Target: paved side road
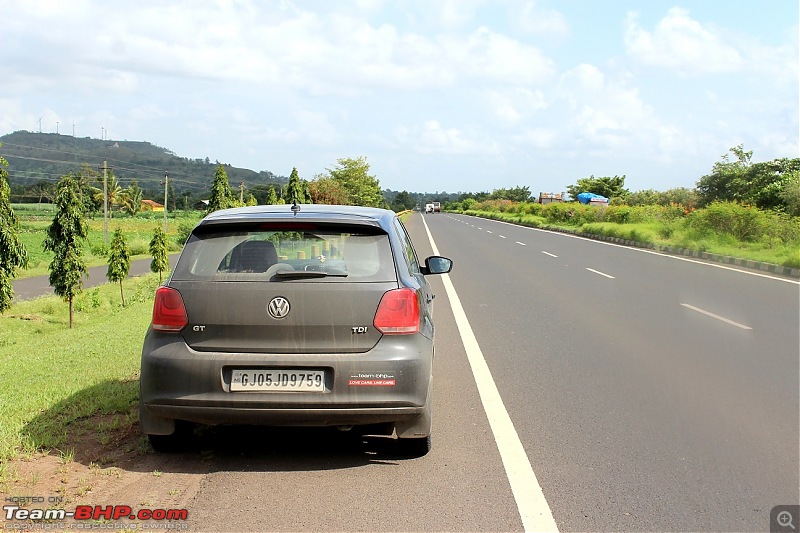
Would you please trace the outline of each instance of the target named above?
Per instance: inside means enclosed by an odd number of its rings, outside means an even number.
[[[15,292],[14,301],[21,301],[54,294],[53,289],[49,284],[49,275],[18,279],[13,282],[14,294]],[[93,287],[108,282],[106,277],[107,269],[107,265],[92,267],[88,269],[88,276],[84,278],[84,288]],[[151,258],[132,261],[128,277],[132,277],[142,275],[150,272],[150,268]],[[169,256],[170,268],[174,268],[176,262],[179,254],[173,254]]]

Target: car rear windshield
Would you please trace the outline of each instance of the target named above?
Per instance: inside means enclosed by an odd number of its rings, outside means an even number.
[[[189,238],[172,277],[173,280],[303,282],[380,282],[397,280],[388,235],[378,228],[369,226],[307,223],[212,224],[199,226]]]

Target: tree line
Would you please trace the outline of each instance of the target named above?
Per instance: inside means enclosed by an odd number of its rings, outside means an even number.
[[[82,292],[83,279],[88,270],[83,255],[83,247],[88,235],[87,215],[106,203],[120,206],[132,216],[136,216],[141,204],[142,192],[135,180],[124,190],[112,175],[106,176],[104,189],[100,188],[87,177],[91,175],[88,171],[63,175],[54,187],[53,200],[56,212],[43,243],[44,250],[54,253],[49,268],[49,281],[54,290],[69,306],[69,324],[72,329],[74,322],[73,300]],[[339,159],[334,167],[310,181],[302,180],[294,167],[288,183],[279,196],[274,187],[268,189],[265,203],[274,204],[289,203],[319,203],[359,205],[377,207],[387,207],[377,178],[369,173],[369,165],[364,157]],[[11,192],[6,160],[0,155],[0,314],[10,308],[13,298],[13,280],[17,269],[27,268],[28,254],[19,237],[20,224],[11,206]],[[238,197],[230,185],[225,166],[218,165],[211,185],[206,211],[210,213],[219,209],[256,204],[257,200],[251,191],[245,200],[243,186]],[[122,231],[118,228],[114,233],[109,247],[107,277],[109,281],[119,283],[122,305],[125,306],[123,282],[130,270],[131,254]],[[149,247],[152,258],[151,271],[161,274],[169,268],[167,256],[167,237],[159,225],[154,231]]]

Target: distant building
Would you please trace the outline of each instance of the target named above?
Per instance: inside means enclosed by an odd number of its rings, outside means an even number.
[[[158,211],[156,212],[164,211],[164,205],[158,203],[152,200],[141,200],[143,210],[148,211]]]

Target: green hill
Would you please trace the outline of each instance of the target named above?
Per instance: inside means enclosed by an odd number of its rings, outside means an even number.
[[[124,188],[134,179],[153,197],[158,198],[157,190],[163,191],[162,181],[166,172],[178,195],[204,196],[210,188],[218,161],[180,157],[171,150],[141,141],[125,141],[78,138],[67,135],[18,131],[0,137],[0,153],[9,163],[8,170],[12,184],[19,195],[22,188],[27,192],[36,184],[44,185],[55,183],[61,176],[70,172],[76,172],[87,167],[100,173],[104,160]],[[255,171],[224,164],[231,185],[235,190],[242,181],[249,190],[265,188],[269,183],[278,186],[286,184],[289,178],[276,175],[269,171]]]

